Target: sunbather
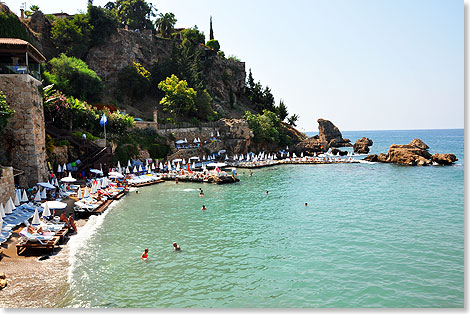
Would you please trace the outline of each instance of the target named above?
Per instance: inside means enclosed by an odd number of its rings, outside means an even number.
[[[75,232],[77,232],[77,230],[74,219],[73,218],[72,214],[69,214],[68,220],[67,223],[68,221],[68,226],[73,229],[74,229]]]

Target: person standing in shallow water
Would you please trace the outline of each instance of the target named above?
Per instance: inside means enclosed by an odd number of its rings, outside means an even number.
[[[180,251],[181,249],[181,247],[175,242],[173,242],[173,246],[175,251]]]
[[[266,192],[266,195],[270,194],[269,193],[268,189]]]
[[[147,260],[148,256],[148,248],[145,248],[144,252],[141,257],[142,260]]]
[[[201,209],[203,211],[207,209],[204,204]]]

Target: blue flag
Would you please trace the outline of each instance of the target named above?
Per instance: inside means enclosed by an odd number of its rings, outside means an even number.
[[[100,121],[100,126],[102,126],[102,127],[107,124],[107,119],[104,113],[103,114]]]

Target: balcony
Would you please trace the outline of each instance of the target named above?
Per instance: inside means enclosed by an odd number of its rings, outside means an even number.
[[[28,74],[40,81],[41,80],[40,65],[38,64],[29,64],[28,66],[24,65],[14,65],[6,63],[0,63],[0,74]]]

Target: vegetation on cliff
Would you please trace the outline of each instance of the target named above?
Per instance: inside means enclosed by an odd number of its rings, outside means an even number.
[[[14,115],[14,110],[10,108],[6,100],[6,96],[4,95],[2,91],[0,91],[0,132],[3,130],[7,123],[9,118]]]

